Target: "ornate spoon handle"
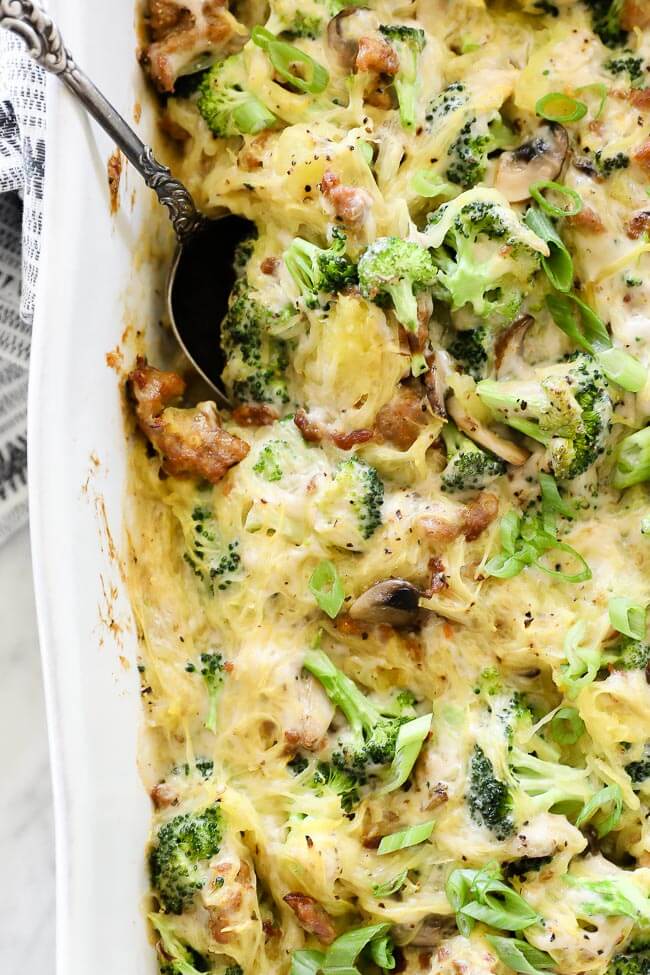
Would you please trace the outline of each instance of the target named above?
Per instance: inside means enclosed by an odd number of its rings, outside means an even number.
[[[122,151],[144,180],[147,186],[154,190],[161,204],[167,207],[177,240],[183,243],[201,227],[205,218],[199,213],[187,188],[178,180],[171,176],[170,170],[155,159],[151,147],[144,144],[123,118],[77,65],[65,46],[59,30],[50,17],[32,0],[0,0],[0,26],[11,30],[24,39],[34,60],[49,72],[58,76]]]

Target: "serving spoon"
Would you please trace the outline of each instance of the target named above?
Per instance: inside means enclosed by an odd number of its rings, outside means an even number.
[[[14,32],[25,40],[32,58],[47,71],[57,76],[116,144],[168,212],[177,241],[177,247],[167,280],[166,299],[170,322],[177,341],[190,362],[212,389],[221,406],[231,406],[219,378],[223,364],[218,341],[218,327],[226,311],[229,294],[234,283],[233,257],[236,245],[255,229],[251,221],[226,212],[210,220],[198,210],[188,189],[155,157],[151,147],[145,144],[74,61],[52,19],[36,4],[28,0],[0,0],[0,25]]]

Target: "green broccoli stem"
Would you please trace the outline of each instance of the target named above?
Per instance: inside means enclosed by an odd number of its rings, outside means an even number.
[[[618,446],[613,482],[614,487],[619,490],[641,483],[650,479],[650,426],[643,429],[624,438]]]
[[[464,437],[453,423],[447,421],[442,428],[442,435],[446,450],[448,460],[450,459],[461,450],[463,446],[476,449],[475,445],[468,438]]]
[[[218,688],[213,688],[208,690],[208,696],[209,702],[208,711],[204,723],[205,728],[216,735],[217,729],[218,703],[220,688]]]
[[[321,248],[297,236],[293,241],[285,253],[284,258],[286,266],[299,289],[305,294],[314,288],[316,275],[314,271]]]
[[[397,319],[408,331],[416,333],[418,329],[417,304],[417,300],[412,289],[412,283],[407,280],[403,280],[390,285],[386,285],[386,291],[392,298]]]
[[[415,78],[412,80],[407,77],[402,78],[398,75],[394,83],[395,90],[399,104],[400,120],[403,128],[407,129],[411,129],[415,126],[417,96],[416,92],[417,82]]]
[[[351,727],[354,734],[359,740],[361,747],[364,743],[363,732],[370,733],[381,719],[381,714],[349,678],[333,664],[326,654],[320,650],[308,650],[303,665],[322,685],[329,699],[342,711]]]

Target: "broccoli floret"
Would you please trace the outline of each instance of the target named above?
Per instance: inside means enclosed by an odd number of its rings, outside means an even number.
[[[359,788],[360,778],[358,774],[353,774],[349,769],[336,767],[325,762],[319,762],[311,782],[316,795],[322,795],[325,790],[329,790],[337,794],[340,798],[341,808],[348,813],[360,800]]]
[[[457,332],[449,347],[448,351],[465,372],[477,381],[485,377],[487,365],[492,345],[492,334],[486,325],[480,325],[474,328]]]
[[[324,24],[322,18],[314,15],[310,15],[297,11],[286,25],[282,27],[281,33],[292,37],[316,39],[322,32]]]
[[[514,821],[512,815],[512,800],[506,783],[497,779],[495,775],[493,765],[480,747],[475,745],[470,764],[469,787],[466,799],[472,819],[491,830],[499,841],[505,839],[514,832]]]
[[[243,970],[240,965],[236,964],[228,966],[225,971],[223,975],[244,975]]]
[[[631,762],[625,766],[625,770],[631,779],[634,785],[639,786],[643,785],[650,777],[650,743],[646,743],[641,759]]]
[[[608,157],[603,157],[602,149],[595,153],[594,162],[598,175],[606,179],[610,177],[614,172],[628,168],[630,163],[629,158],[625,153],[620,152]]]
[[[189,516],[178,514],[186,544],[184,558],[195,574],[199,578],[206,584],[212,593],[217,590],[225,590],[232,584],[241,565],[241,558],[238,552],[239,543],[236,539],[228,543],[224,541],[217,522],[208,506],[199,504],[194,506]]]
[[[586,0],[587,6],[591,9],[593,29],[605,45],[612,47],[620,46],[626,42],[627,34],[621,25],[621,17],[624,0]]]
[[[237,281],[230,298],[228,311],[221,325],[221,345],[228,362],[222,374],[222,379],[233,399],[239,402],[249,402],[285,404],[289,401],[285,375],[289,362],[288,343],[270,334],[271,327],[278,322],[281,316],[267,309],[250,286],[246,277],[242,275]]]
[[[304,756],[300,754],[297,754],[287,762],[287,767],[295,776],[302,774],[309,765],[309,760]]]
[[[381,25],[379,29],[381,33],[394,49],[399,59],[399,68],[394,78],[394,85],[399,107],[401,124],[406,129],[413,128],[416,120],[419,70],[419,59],[426,43],[426,37],[423,30],[402,25]]]
[[[492,198],[492,191],[474,189],[443,205],[428,217],[427,235],[433,246],[433,262],[439,269],[436,296],[448,303],[454,311],[469,304],[476,315],[488,321],[509,322],[514,318],[521,303],[523,291],[540,267],[542,243],[501,198]]]
[[[352,770],[353,776],[368,765],[389,765],[394,758],[398,733],[405,718],[384,716],[343,672],[339,670],[322,650],[309,650],[305,657],[304,666],[322,685],[328,697],[343,713],[350,727],[351,736],[339,742],[339,750],[331,758],[336,768]]]
[[[217,728],[217,713],[218,701],[224,681],[226,671],[224,657],[219,652],[201,653],[200,660],[200,673],[204,681],[207,690],[209,702],[209,708],[204,724],[207,729],[215,733]]]
[[[205,74],[199,86],[198,109],[211,131],[217,136],[224,137],[245,134],[254,134],[270,127],[276,122],[276,118],[256,96],[246,90],[247,75],[243,55],[239,53],[213,65]]]
[[[430,132],[435,131],[439,123],[449,115],[463,107],[467,103],[468,98],[464,84],[460,82],[453,82],[431,100],[427,109],[425,116],[427,128]]]
[[[623,75],[627,75],[630,83],[634,87],[638,87],[643,84],[645,69],[643,58],[634,56],[631,52],[625,52],[621,56],[615,57],[608,60],[604,65],[605,70],[616,76]]]
[[[646,481],[650,479],[650,426],[622,439],[617,448],[613,480],[614,487],[621,490]]]
[[[248,263],[251,259],[257,238],[256,234],[245,238],[236,245],[233,256],[233,270],[237,280],[245,276]]]
[[[293,455],[292,447],[286,440],[274,439],[265,444],[259,454],[258,459],[252,469],[268,482],[276,482],[282,480],[287,459]]]
[[[340,229],[335,227],[332,231],[332,240],[329,248],[324,249],[301,238],[296,237],[284,255],[285,264],[305,300],[308,307],[314,308],[319,306],[319,295],[337,293],[347,286],[356,282],[356,265],[345,256],[347,237]]]
[[[626,636],[621,636],[606,650],[605,661],[611,669],[620,670],[630,670],[645,669],[650,662],[650,645],[642,641]]]
[[[613,958],[607,969],[606,975],[650,975],[650,947],[646,946],[642,946],[637,949],[633,947],[629,950]]]
[[[375,468],[353,456],[337,465],[329,485],[325,488],[318,501],[318,508],[324,519],[324,524],[317,524],[317,529],[332,538],[334,544],[338,544],[342,547],[354,549],[356,544],[355,540],[360,536],[363,541],[369,539],[382,522],[382,508],[384,496],[384,485]]]
[[[212,760],[205,758],[196,758],[194,765],[194,769],[204,780],[210,778],[214,769],[214,764]],[[187,762],[174,767],[171,771],[171,775],[183,775],[188,778],[193,768]],[[198,669],[192,664],[184,668],[190,672],[194,672]]]
[[[538,872],[543,867],[552,861],[552,856],[529,857],[525,856],[513,861],[503,864],[504,879],[509,880],[515,878],[520,879],[529,874]]]
[[[509,753],[509,762],[512,774],[521,790],[532,800],[536,812],[549,811],[556,807],[572,807],[581,806],[588,802],[594,791],[590,782],[588,770],[576,768],[558,763],[543,760],[514,746]]]
[[[396,317],[403,326],[412,332],[416,332],[418,327],[416,293],[433,285],[437,276],[429,252],[418,244],[395,237],[384,237],[377,240],[365,250],[358,264],[359,285],[363,296],[374,300],[386,295],[392,299]]]
[[[488,127],[487,119],[471,116],[464,123],[457,136],[448,148],[447,153],[450,161],[445,173],[447,179],[465,189],[470,189],[483,179],[486,170],[488,153],[497,147]]]
[[[562,479],[575,478],[589,468],[604,451],[611,423],[612,407],[604,375],[598,365],[587,355],[580,353],[567,363],[544,370],[538,370],[538,379],[529,381],[498,382],[489,380],[482,381],[475,387],[482,400],[500,420],[546,446],[553,474]]]
[[[564,878],[564,882],[576,889],[584,892],[584,900],[578,907],[577,916],[585,919],[595,916],[613,917],[618,916],[631,918],[644,927],[650,919],[650,900],[633,879],[633,872],[630,871],[616,876],[593,880],[569,874]]]
[[[158,831],[150,854],[149,861],[152,885],[162,906],[167,913],[180,914],[191,902],[196,892],[202,888],[207,878],[208,861],[219,852],[222,835],[222,820],[219,805],[215,803],[200,812],[181,814],[164,823]]]
[[[208,969],[208,963],[196,950],[180,941],[174,930],[174,922],[164,914],[156,913],[150,913],[148,918],[159,936],[158,951],[161,960],[160,967],[160,975],[200,975]]]
[[[504,473],[506,468],[504,462],[488,451],[482,449],[458,430],[453,423],[449,422],[443,426],[442,434],[447,453],[447,464],[441,476],[442,489],[452,491],[479,490],[483,488],[497,477]]]

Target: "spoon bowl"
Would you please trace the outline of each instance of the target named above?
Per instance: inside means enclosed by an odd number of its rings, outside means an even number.
[[[219,341],[220,324],[227,310],[229,296],[235,282],[233,259],[237,245],[255,232],[255,225],[247,219],[230,214],[213,220],[206,220],[203,227],[178,246],[170,269],[167,286],[167,307],[172,328],[179,345],[196,370],[212,389],[219,404],[225,407],[231,407],[220,378],[225,362]]]

